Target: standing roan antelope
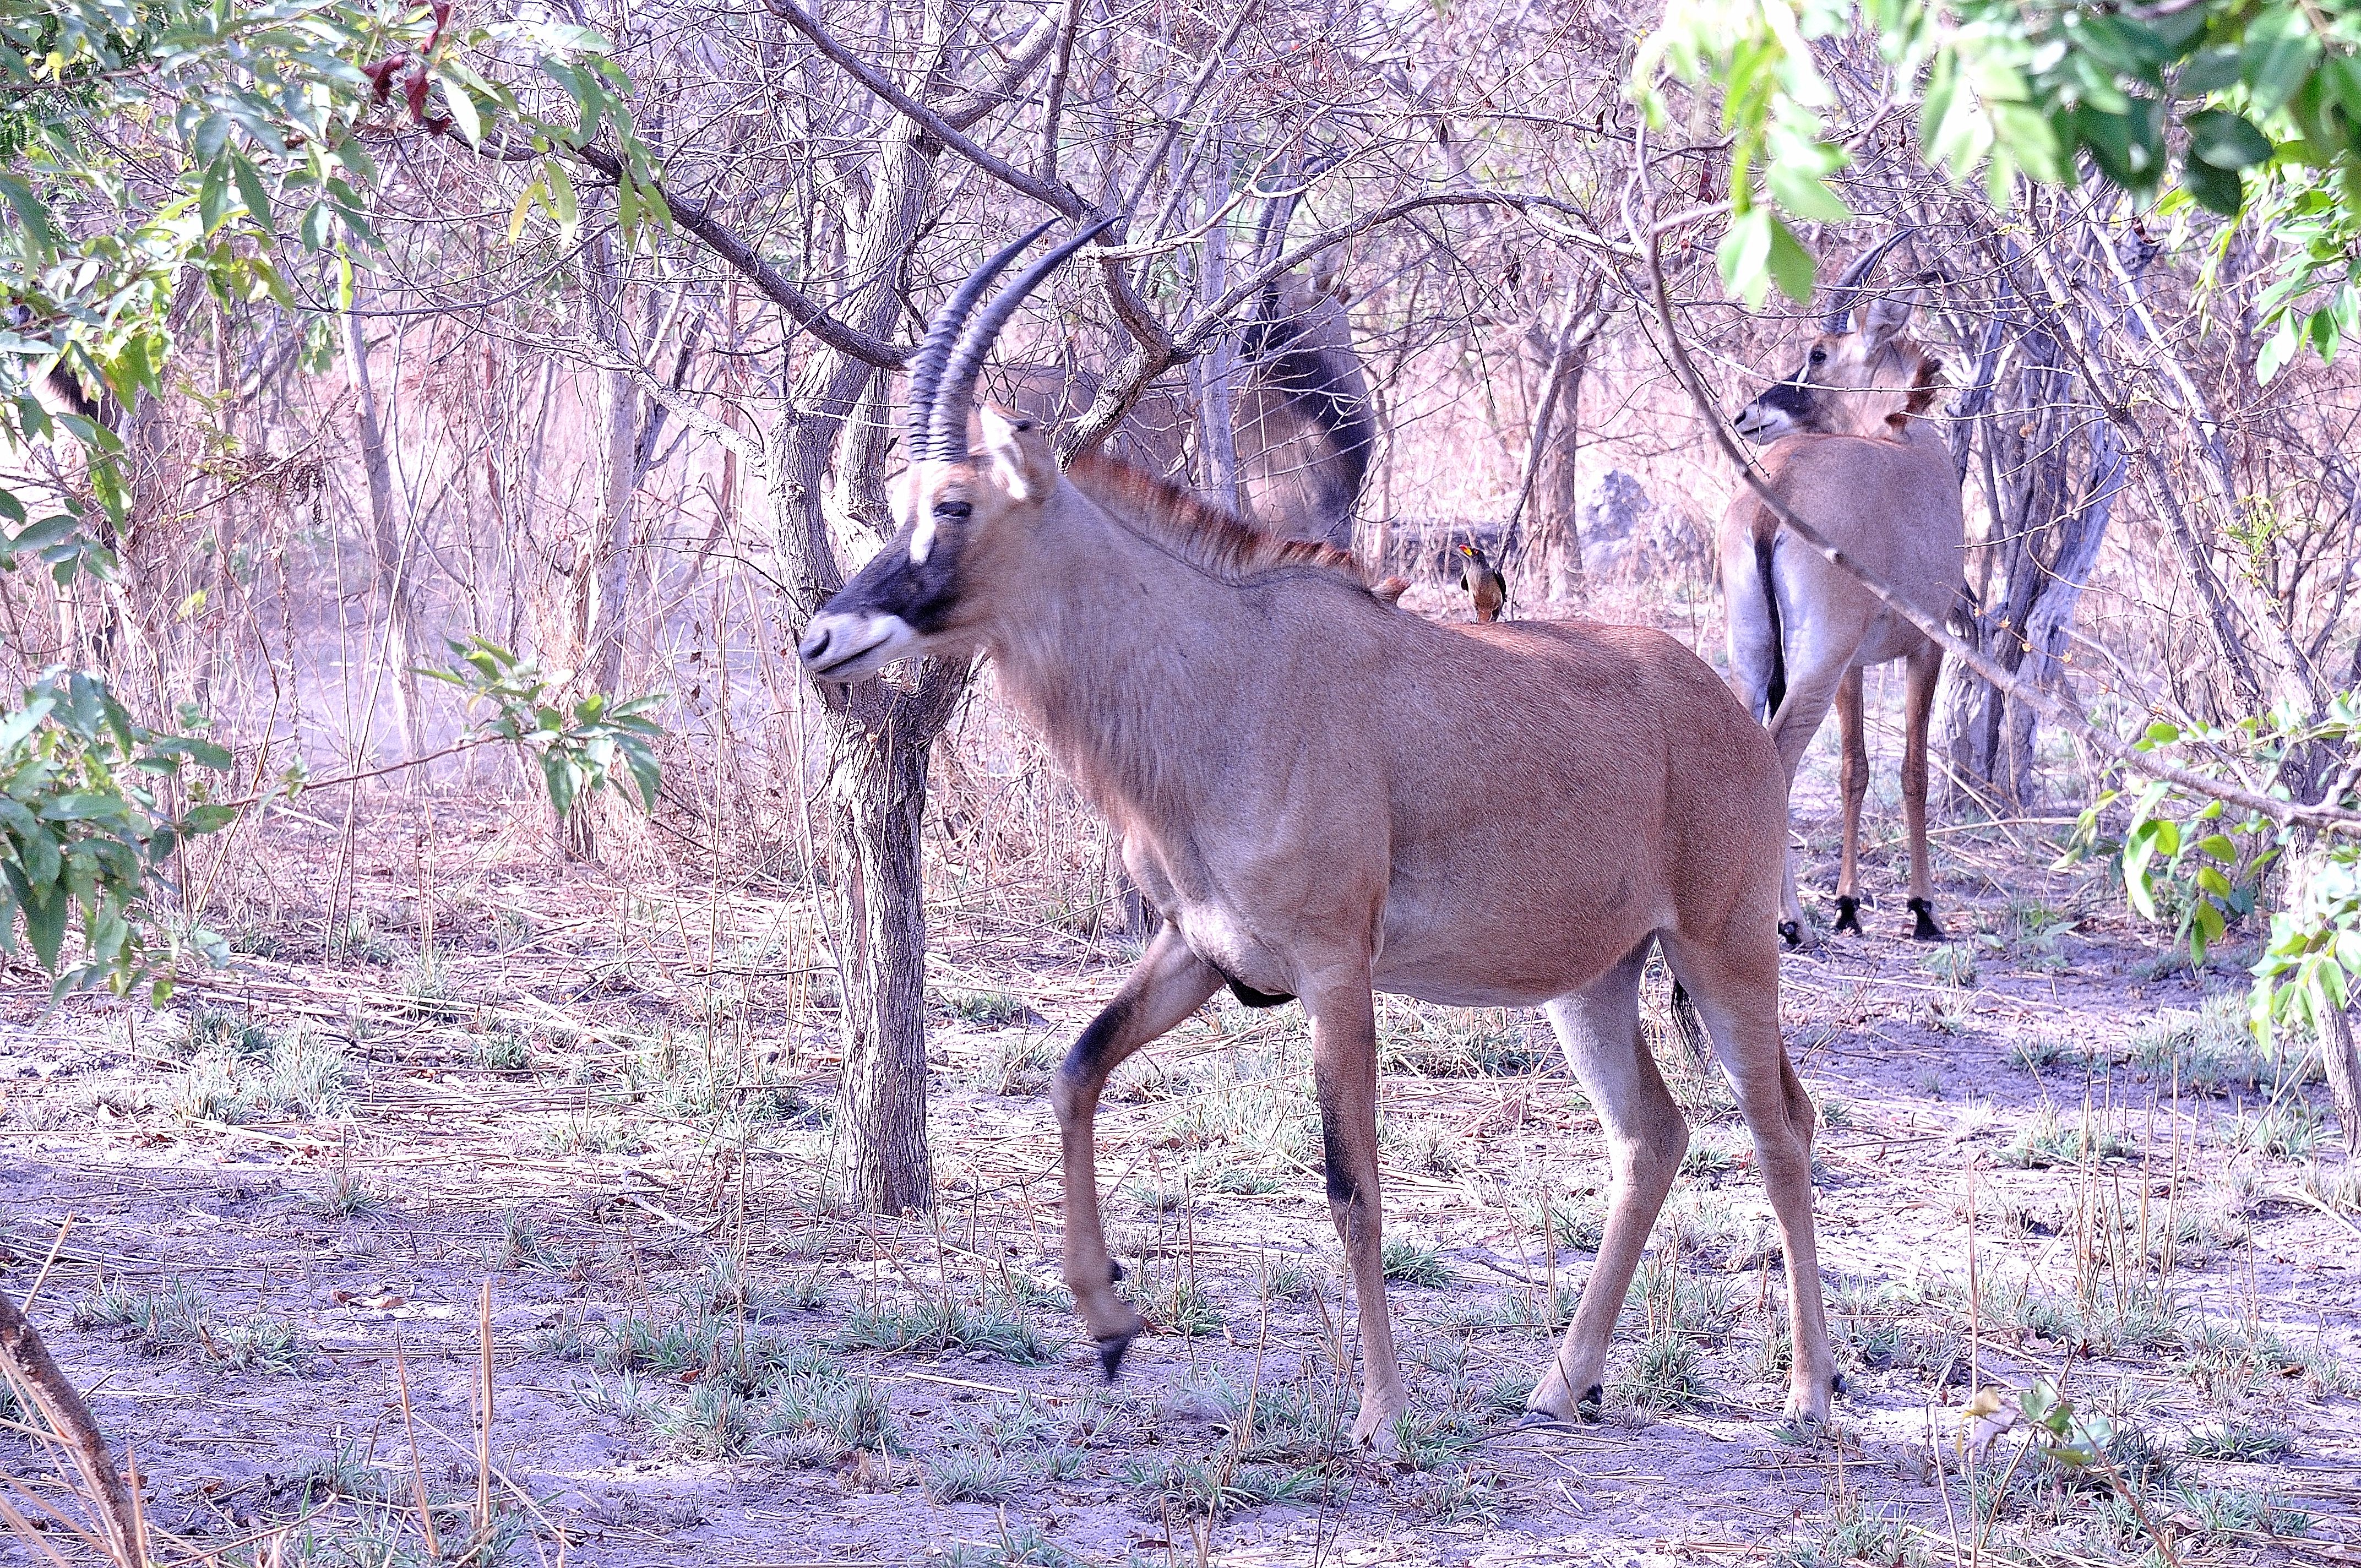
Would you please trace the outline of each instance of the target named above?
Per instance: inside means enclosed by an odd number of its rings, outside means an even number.
[[[909,469],[892,488],[900,531],[812,620],[799,651],[816,678],[856,682],[905,657],[991,652],[1003,688],[1121,835],[1126,868],[1166,920],[1114,1000],[1083,1031],[1053,1080],[1064,1173],[1063,1274],[1111,1378],[1143,1320],[1115,1289],[1097,1196],[1093,1120],[1115,1066],[1189,1016],[1226,982],[1247,1006],[1301,1000],[1309,1014],[1329,1201],[1358,1300],[1365,1384],[1354,1439],[1388,1445],[1406,1404],[1385,1302],[1378,1183],[1375,989],[1457,1006],[1543,1005],[1607,1131],[1615,1186],[1596,1266],[1532,1409],[1568,1419],[1598,1403],[1609,1335],[1688,1137],[1642,1034],[1638,990],[1651,944],[1658,944],[1709,1035],[1751,1129],[1783,1234],[1795,1338],[1788,1409],[1806,1425],[1825,1420],[1836,1380],[1818,1286],[1808,1162],[1814,1112],[1778,1036],[1778,948],[1771,927],[1784,834],[1778,760],[1766,737],[1694,654],[1657,631],[1576,623],[1438,626],[1379,598],[1346,554],[1264,534],[1114,460],[1085,456],[1061,476],[1044,433],[991,406],[971,437],[971,399],[980,363],[1018,301],[1096,230],[1071,237],[966,319],[1011,252],[981,268],[931,323],[914,367]]]
[[[1905,334],[1916,292],[1863,302],[1861,284],[1899,233],[1858,259],[1840,280],[1819,336],[1795,374],[1763,391],[1734,418],[1738,432],[1764,448],[1758,463],[1781,499],[1906,601],[1936,617],[1949,613],[1960,589],[1964,529],[1960,477],[1945,438],[1924,415],[1937,393],[1940,361]],[[1907,660],[1903,795],[1911,860],[1909,903],[1917,939],[1938,939],[1926,828],[1928,726],[1943,649],[1813,549],[1787,537],[1755,494],[1741,487],[1726,511],[1719,538],[1720,573],[1727,609],[1730,684],[1770,729],[1788,788],[1833,699],[1841,721],[1844,816],[1836,930],[1859,932],[1858,844],[1868,764],[1862,710],[1862,669],[1896,659]],[[1779,931],[1790,944],[1800,941],[1805,924],[1791,862],[1784,879]]]

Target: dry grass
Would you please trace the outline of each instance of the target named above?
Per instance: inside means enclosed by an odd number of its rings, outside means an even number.
[[[919,1223],[849,1212],[832,1174],[832,960],[808,880],[551,876],[493,818],[439,807],[440,862],[357,855],[346,920],[247,894],[238,970],[202,981],[164,1016],[81,1000],[52,1019],[11,1001],[0,1048],[42,1069],[15,1080],[0,1124],[19,1176],[0,1196],[19,1294],[64,1226],[38,1312],[114,1434],[136,1436],[164,1562],[396,1563],[577,1560],[894,1562],[928,1548],[962,1563],[1302,1562],[1343,1545],[1465,1561],[1488,1539],[1534,1563],[1679,1541],[1699,1554],[1811,1563],[2127,1562],[2157,1548],[2125,1495],[2010,1446],[1962,1451],[1963,1409],[1975,1389],[2058,1376],[2119,1436],[2118,1466],[2181,1563],[2271,1560],[2281,1536],[2347,1546],[2361,1433],[2353,1408],[2353,1188],[2300,1063],[2246,1054],[2188,981],[2131,981],[2141,950],[2095,914],[2052,919],[2074,888],[1960,909],[2004,938],[1936,975],[1902,942],[1858,941],[1790,960],[1788,1035],[1823,1114],[1817,1160],[1832,1325],[1850,1389],[1834,1442],[1794,1443],[1777,1421],[1789,1347],[1777,1240],[1726,1084],[1650,1024],[1697,1135],[1618,1337],[1604,1425],[1566,1433],[1520,1429],[1515,1418],[1592,1262],[1608,1175],[1595,1120],[1532,1018],[1385,1003],[1384,1164],[1395,1321],[1413,1397],[1391,1462],[1343,1447],[1357,1384],[1298,1013],[1212,1008],[1120,1076],[1103,1113],[1102,1175],[1127,1288],[1156,1326],[1113,1389],[1097,1387],[1058,1278],[1055,1144],[1038,1085],[1132,951],[1111,924],[1102,844],[1059,787],[962,775],[945,790],[963,837],[937,845],[932,1087],[939,1210]],[[277,886],[335,853],[326,833],[280,848]],[[395,802],[355,842],[404,843]]]

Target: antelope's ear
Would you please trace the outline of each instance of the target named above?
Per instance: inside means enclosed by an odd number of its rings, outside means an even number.
[[[1880,298],[1865,303],[1861,309],[1860,328],[1869,347],[1873,351],[1885,345],[1907,326],[1915,308],[1915,296],[1906,294],[1897,298]]]
[[[1058,473],[1053,448],[1045,433],[1036,428],[1031,422],[989,403],[981,410],[983,466],[988,481],[1016,501],[1038,503],[1047,499],[1056,487]]]

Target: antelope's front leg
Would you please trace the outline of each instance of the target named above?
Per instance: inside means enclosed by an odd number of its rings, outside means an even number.
[[[1390,1453],[1396,1442],[1392,1428],[1408,1405],[1393,1344],[1385,1291],[1377,1126],[1377,1039],[1369,974],[1366,959],[1349,973],[1306,992],[1303,999],[1312,1019],[1314,1087],[1322,1116],[1326,1181],[1331,1211],[1354,1280],[1363,1365],[1363,1401],[1351,1433],[1354,1442]]]
[[[1095,1176],[1094,1117],[1108,1076],[1123,1060],[1180,1023],[1210,997],[1220,983],[1219,974],[1192,952],[1173,924],[1161,927],[1112,1002],[1086,1026],[1055,1074],[1050,1093],[1060,1133],[1064,1197],[1062,1273],[1082,1320],[1097,1343],[1104,1373],[1112,1381],[1126,1349],[1143,1325],[1140,1316],[1113,1288],[1116,1273],[1106,1245]]]

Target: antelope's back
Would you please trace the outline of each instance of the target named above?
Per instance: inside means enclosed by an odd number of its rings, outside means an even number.
[[[1948,444],[1931,424],[1915,419],[1903,439],[1803,435],[1780,442],[1765,458],[1775,489],[1791,508],[1919,609],[1940,616],[1949,610],[1962,570],[1965,531],[1961,489]],[[1757,531],[1775,529],[1775,519],[1748,492]]]
[[[1419,911],[1454,892],[1499,912],[1473,939],[1591,948],[1618,959],[1653,930],[1745,917],[1771,930],[1786,830],[1780,769],[1769,739],[1706,663],[1673,638],[1648,629],[1560,620],[1403,629],[1395,688],[1400,707],[1386,728],[1392,787],[1394,893]]]

